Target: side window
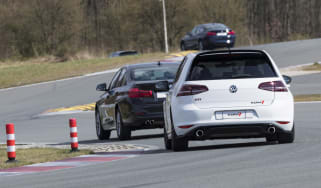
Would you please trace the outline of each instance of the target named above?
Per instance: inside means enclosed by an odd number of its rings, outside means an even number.
[[[180,75],[187,60],[187,57],[185,57],[182,62],[179,66],[179,68],[178,68],[174,82],[175,84],[178,80]]]
[[[116,87],[120,87],[126,85],[126,71],[127,73],[126,68],[125,68],[123,69],[122,69],[117,83],[116,86]]]
[[[202,27],[200,27],[197,32],[197,34],[200,34],[204,32],[204,28]]]
[[[198,34],[197,33],[198,27],[194,27],[196,28],[193,28],[192,33],[191,31],[192,35]]]
[[[111,82],[110,81],[109,90],[110,90],[116,87],[115,86],[115,85],[118,79],[120,73],[120,69],[114,76]]]

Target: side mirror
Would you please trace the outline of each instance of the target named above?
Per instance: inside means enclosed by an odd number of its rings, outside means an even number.
[[[159,81],[161,82],[157,82],[155,85],[155,91],[159,92],[164,91],[169,91],[169,82],[167,81]]]
[[[187,32],[186,34],[187,36],[191,36],[193,34],[191,32]]]
[[[102,84],[98,84],[96,88],[97,91],[107,91],[107,84],[105,83],[100,83]]]
[[[288,76],[284,75],[282,75],[284,80],[288,86],[292,81],[292,78]]]

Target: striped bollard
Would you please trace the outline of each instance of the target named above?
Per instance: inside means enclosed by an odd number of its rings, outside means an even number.
[[[78,139],[77,128],[77,124],[76,119],[73,118],[69,120],[70,131],[71,145],[71,152],[74,152],[79,151],[78,148]]]
[[[16,159],[16,154],[15,141],[14,124],[10,123],[8,124],[6,124],[7,143],[7,152],[8,160],[6,162],[8,163],[13,162],[17,162]]]

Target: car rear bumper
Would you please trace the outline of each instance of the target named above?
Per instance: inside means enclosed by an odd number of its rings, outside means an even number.
[[[215,37],[210,37],[212,38],[207,38],[204,42],[205,47],[209,49],[213,48],[222,47],[233,47],[235,42],[235,37],[230,38],[226,39],[218,39]]]
[[[158,128],[163,128],[164,124],[164,120],[163,115],[162,113],[159,113],[159,115],[155,114],[146,114],[143,116],[132,115],[132,116],[125,121],[124,122],[125,126],[127,126],[131,128],[131,130],[147,129]]]
[[[217,126],[198,126],[190,130],[183,135],[179,136],[182,137],[186,138],[189,140],[199,140],[216,139],[220,139],[243,138],[257,138],[264,137],[282,132],[290,132],[279,128],[272,124],[262,123],[260,124],[249,124],[239,125]]]
[[[130,112],[123,116],[123,121],[124,125],[130,127],[132,131],[133,130],[146,129],[159,128],[163,128],[164,124],[164,121],[162,104],[140,104],[142,105],[133,104]]]
[[[185,135],[192,129],[200,127],[218,127],[225,126],[223,127],[236,126],[242,126],[246,125],[251,126],[259,124],[275,126],[275,127],[284,131],[291,131],[293,126],[294,118],[294,106],[292,100],[279,100],[271,105],[265,106],[239,107],[223,108],[217,108],[199,109],[196,105],[192,104],[178,104],[173,106],[180,106],[176,108],[172,107],[172,114],[175,131],[178,136]],[[232,110],[247,111],[254,111],[255,115],[250,118],[236,119],[216,119],[215,113],[219,111],[234,111]],[[186,125],[193,125],[190,129],[184,129],[178,127],[183,126]],[[289,122],[283,125],[282,122]],[[281,123],[277,123],[281,121]]]

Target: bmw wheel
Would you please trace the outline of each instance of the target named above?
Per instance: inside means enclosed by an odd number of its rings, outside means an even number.
[[[116,117],[116,127],[117,135],[120,140],[126,140],[130,139],[131,135],[131,131],[128,127],[124,126],[122,119],[122,118],[121,114],[119,110],[117,110]]]
[[[111,130],[103,130],[101,123],[101,121],[99,111],[96,110],[95,116],[96,128],[96,133],[99,140],[105,140],[110,138]]]

